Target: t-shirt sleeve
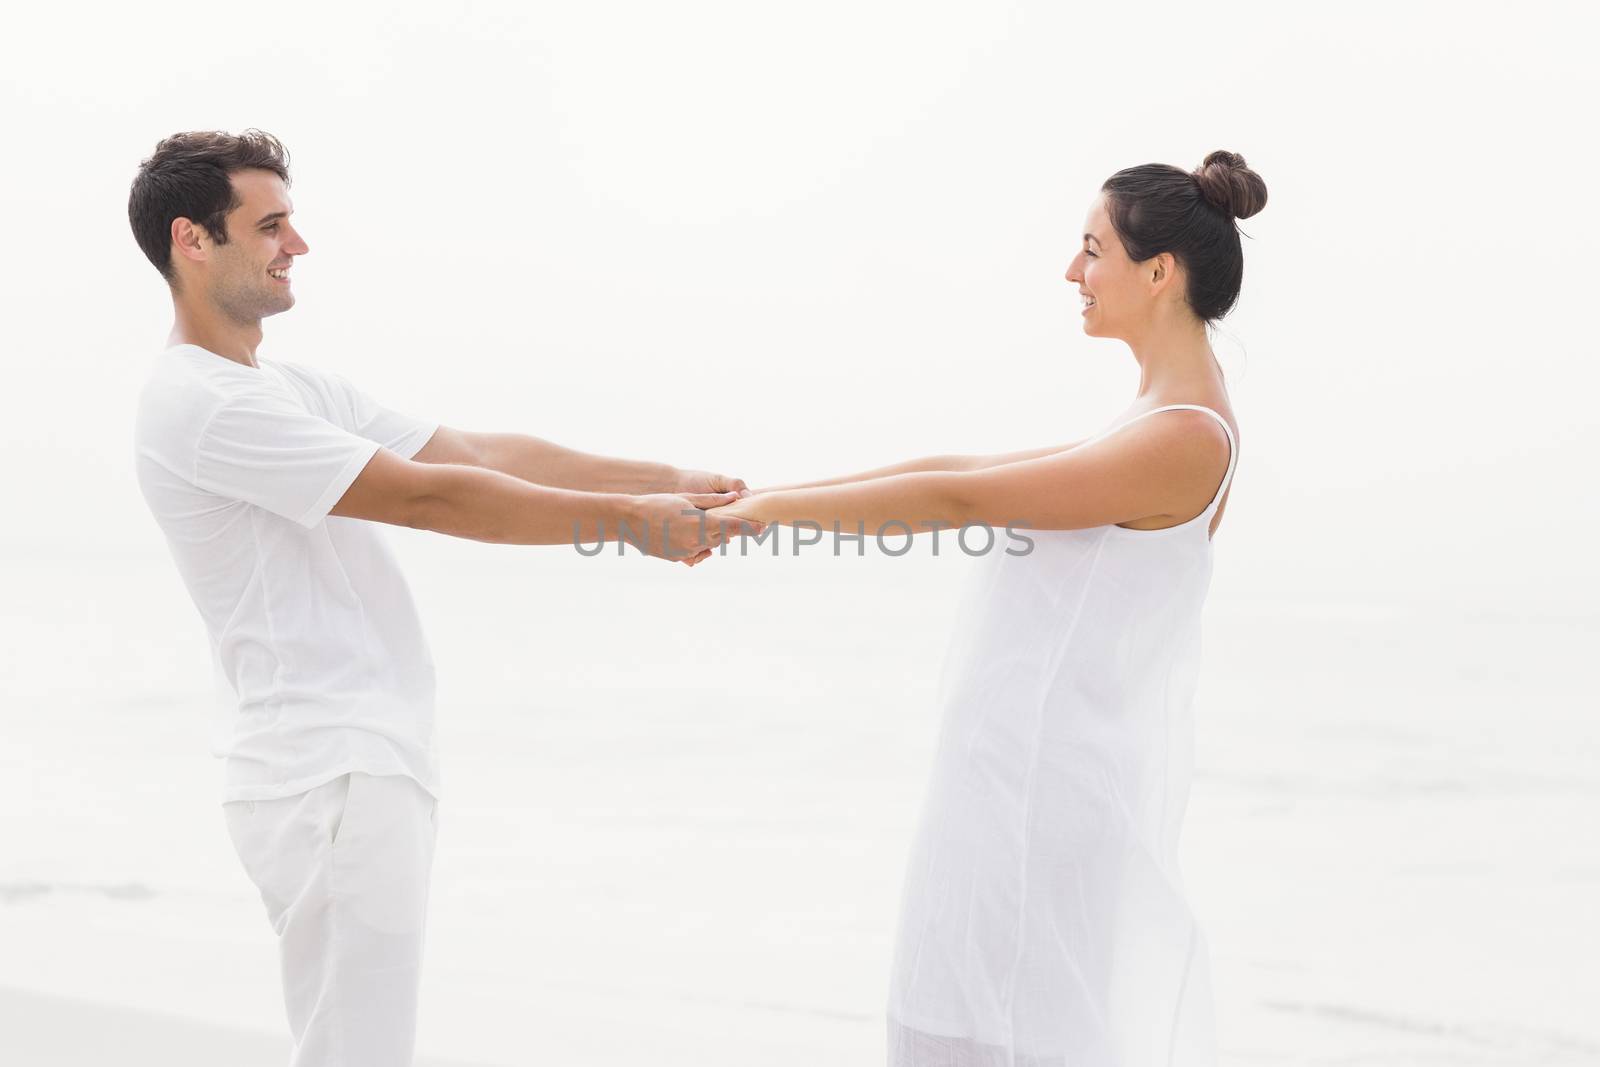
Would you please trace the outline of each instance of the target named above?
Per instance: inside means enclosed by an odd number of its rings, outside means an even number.
[[[425,445],[439,427],[439,421],[415,417],[386,407],[336,373],[321,370],[321,375],[331,387],[340,406],[350,417],[349,428],[358,435],[374,441],[408,460]]]
[[[195,446],[194,484],[209,492],[256,505],[310,529],[322,521],[381,446],[268,392],[252,392],[225,398],[204,423]]]

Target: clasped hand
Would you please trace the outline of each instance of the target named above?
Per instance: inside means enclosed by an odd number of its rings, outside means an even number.
[[[640,546],[651,555],[692,566],[708,557],[714,549],[733,537],[760,534],[766,524],[742,519],[728,512],[728,508],[737,504],[749,490],[701,493],[689,492],[652,494],[636,498],[639,517],[643,524],[646,539]]]

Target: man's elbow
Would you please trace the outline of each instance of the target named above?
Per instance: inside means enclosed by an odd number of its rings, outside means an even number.
[[[442,533],[455,533],[460,524],[456,502],[461,498],[458,489],[462,473],[471,469],[453,464],[432,465],[425,475],[418,478],[403,491],[399,503],[399,510],[403,525],[416,529]]]
[[[401,505],[399,525],[414,529],[435,532],[444,532],[441,528],[444,524],[441,513],[441,502],[439,498],[427,495],[418,495],[404,500]]]
[[[465,431],[441,425],[424,446],[411,457],[413,462],[435,465],[461,465],[477,467],[492,467],[490,453],[494,446],[493,435]]]
[[[329,513],[335,515],[421,529],[438,529],[448,512],[450,500],[456,496],[452,487],[467,468],[438,466],[405,460],[385,449],[379,449]]]
[[[405,507],[406,525],[413,528],[481,542],[507,544],[524,543],[513,506],[515,501],[502,492],[501,479],[511,485],[517,484],[497,473],[464,465],[438,465],[414,484]]]

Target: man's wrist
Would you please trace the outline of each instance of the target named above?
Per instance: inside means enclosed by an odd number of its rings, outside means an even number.
[[[613,493],[593,494],[602,498],[599,506],[594,509],[595,526],[593,532],[598,534],[598,540],[605,542],[615,542],[626,536],[637,536],[636,532],[642,529],[646,520],[645,513],[637,496],[627,493]]]
[[[641,491],[647,493],[655,492],[678,493],[684,491],[682,470],[670,464],[653,464],[654,471],[646,475],[645,488]]]

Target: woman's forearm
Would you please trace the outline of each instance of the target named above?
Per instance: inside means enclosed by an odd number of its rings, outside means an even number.
[[[761,493],[799,489],[822,488],[907,474],[929,472],[967,472],[1041,457],[1076,447],[1082,440],[1070,443],[1000,454],[973,455],[951,454],[929,456],[853,474],[820,480],[794,483],[756,490]]]
[[[762,491],[737,503],[737,514],[762,522],[786,524],[813,523],[825,530],[831,529],[876,531],[888,524],[901,524],[915,534],[960,525],[968,520],[963,494],[959,492],[961,473],[945,471],[913,471],[865,480],[809,487]]]
[[[914,459],[857,473],[816,480],[766,487],[754,491],[763,494],[773,492],[828,487],[912,473],[950,471],[966,469],[966,462],[976,458],[954,455],[939,455]]]

